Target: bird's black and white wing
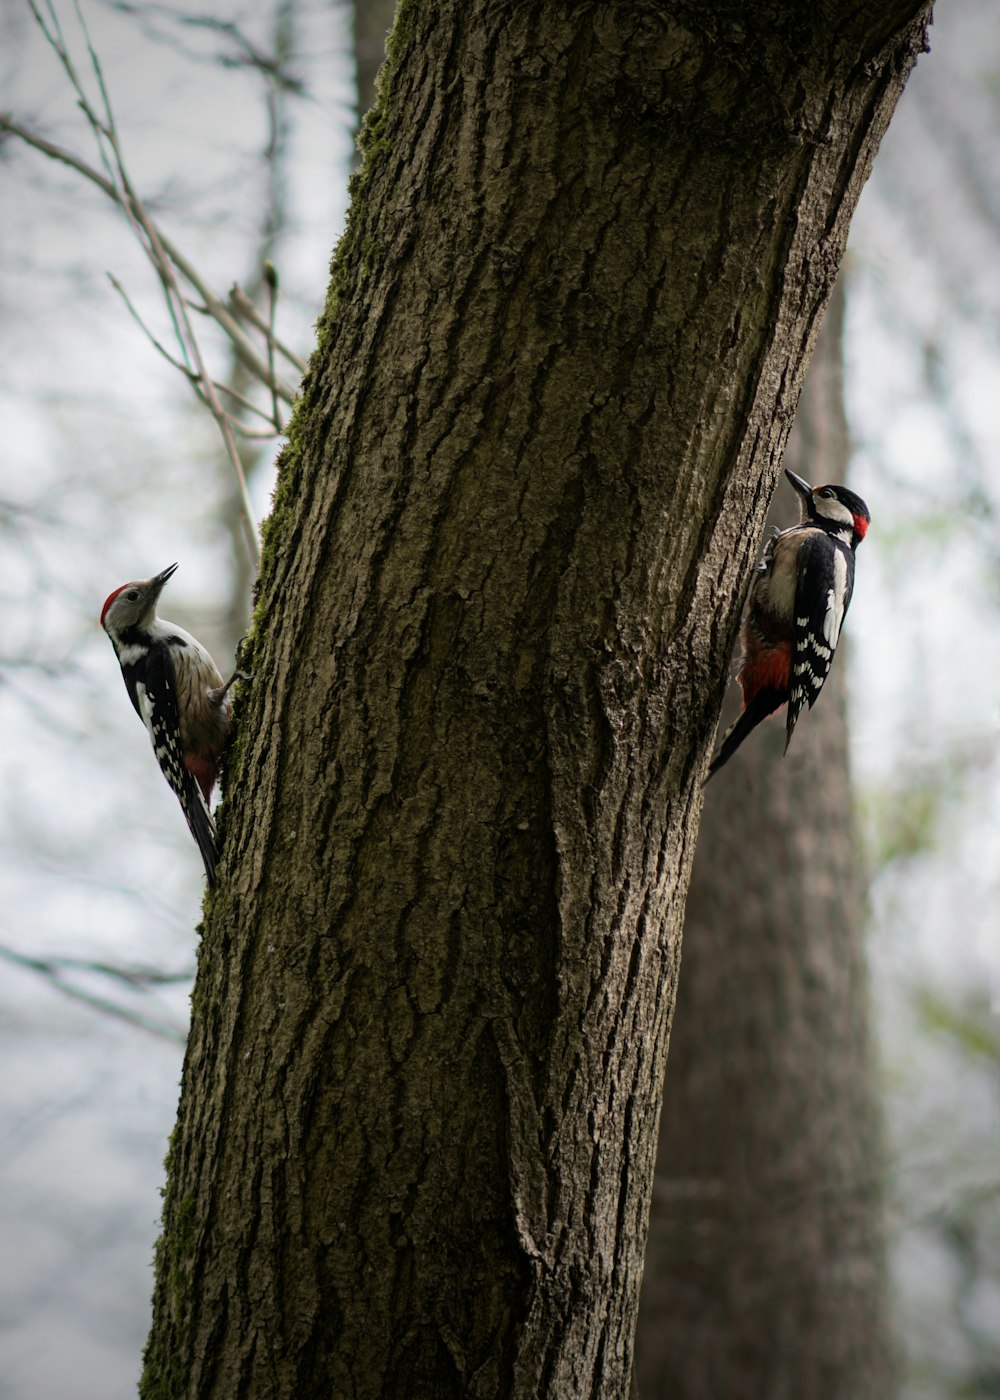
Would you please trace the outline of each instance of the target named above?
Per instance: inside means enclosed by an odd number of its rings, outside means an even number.
[[[170,646],[162,642],[149,648],[141,676],[134,680],[136,706],[149,733],[156,757],[162,772],[179,800],[190,830],[200,850],[209,881],[214,881],[218,852],[214,822],[196,779],[186,768],[180,742],[180,724],[175,672]]]
[[[794,633],[786,730],[786,750],[797,720],[804,706],[814,704],[829,673],[853,590],[855,562],[851,547],[822,530],[810,530],[800,548],[795,600]]]

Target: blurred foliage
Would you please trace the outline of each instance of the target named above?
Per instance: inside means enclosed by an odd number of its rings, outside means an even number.
[[[934,989],[924,986],[917,986],[912,994],[923,1028],[927,1033],[943,1035],[966,1057],[982,1061],[1000,1077],[1000,1028],[995,1007],[981,989],[976,989],[957,1004]],[[998,1183],[1000,1183],[1000,1160],[998,1162]]]

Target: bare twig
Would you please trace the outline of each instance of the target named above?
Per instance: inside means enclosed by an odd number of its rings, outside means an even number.
[[[307,361],[274,336],[272,328],[260,315],[249,296],[238,283],[234,283],[229,294],[229,302],[234,311],[241,317],[249,322],[273,341],[274,349],[288,360],[301,374],[305,374],[308,367]]]
[[[194,267],[159,228],[158,237],[163,251],[187,282],[195,289],[202,300],[204,312],[216,321],[231,342],[240,360],[257,380],[269,387],[267,362],[241,328],[237,319],[204,281]],[[113,181],[102,175],[97,169],[68,149],[48,140],[39,133],[5,115],[0,114],[0,133],[6,132],[55,161],[71,168],[97,187],[116,204],[123,208],[130,203],[129,199],[120,195]],[[295,402],[296,390],[285,381],[277,377],[274,387],[280,398],[289,405]],[[277,348],[297,368],[305,369],[305,362],[279,342]]]
[[[146,989],[151,985],[190,980],[191,973],[177,974],[159,973],[151,969],[120,969],[107,964],[88,963],[83,960],[33,957],[0,943],[0,957],[9,963],[33,972],[42,977],[54,988],[63,994],[92,1008],[162,1038],[181,1044],[186,1040],[186,1032],[175,1026],[79,986],[68,977],[69,973],[94,973],[115,978],[139,989]]]
[[[174,368],[182,373],[197,386],[198,378],[195,372],[185,363],[172,354],[156,336],[146,323],[116,276],[108,271],[107,276],[112,286],[121,298],[130,314],[155,350]]]
[[[274,436],[281,433],[280,420],[276,420],[267,412],[256,405],[244,395],[232,387],[220,381],[213,381],[217,390],[231,398],[249,413],[253,414],[261,418],[264,424],[270,425],[265,429],[252,429],[247,425],[234,421],[234,427],[245,436],[255,437],[260,436]]]
[[[196,270],[171,243],[161,236],[162,246],[180,273],[197,292],[204,302],[207,312],[225,332],[240,359],[260,383],[268,384],[267,360],[262,357],[223,302],[202,279]],[[285,381],[277,378],[274,386],[280,397],[289,405],[293,404],[296,396],[296,390]]]
[[[277,397],[273,388],[274,380],[275,322],[278,284],[277,273],[272,263],[268,259],[264,264],[264,279],[268,288],[269,311],[266,342],[267,346],[269,374],[272,386],[272,413],[275,424],[281,423]]]
[[[220,381],[213,379],[212,384],[215,390],[230,397],[246,411],[259,417],[266,426],[259,428],[253,428],[241,422],[232,415],[227,414],[234,432],[245,438],[265,440],[280,434],[282,430],[279,416],[273,417],[255,404],[247,397]],[[114,289],[121,297],[127,309],[154,349],[174,368],[186,376],[199,397],[207,406],[207,400],[201,387],[200,375],[172,354],[155,335],[145,322],[121,284],[113,274],[107,273],[108,278]]]
[[[225,68],[256,68],[266,79],[282,89],[303,98],[309,94],[304,80],[289,72],[279,54],[270,54],[254,44],[236,23],[206,15],[186,15],[174,7],[144,0],[141,5],[129,0],[111,0],[112,8],[128,14],[135,14],[143,28],[160,43],[168,43],[188,60],[201,63],[207,61]],[[178,28],[213,32],[231,41],[234,52],[216,51],[207,58],[201,51],[179,41],[174,32]],[[158,28],[154,22],[158,19],[170,21],[170,28]]]
[[[228,416],[221,407],[198,340],[191,324],[183,294],[177,282],[171,261],[165,251],[156,226],[132,185],[125,163],[108,98],[100,61],[93,47],[77,2],[77,13],[105,107],[106,125],[102,127],[114,158],[114,166],[122,187],[123,197],[120,202],[130,220],[146,237],[152,262],[161,279],[168,309],[174,322],[176,335],[183,352],[189,350],[193,357],[201,393],[218,426],[237,481],[242,503],[244,529],[251,556],[259,561],[259,547],[247,482]],[[88,117],[96,131],[96,119],[85,104]]]
[[[275,430],[273,426],[254,428],[238,419],[233,415],[228,415],[231,426],[235,435],[242,439],[249,441],[263,441],[272,440],[275,436]],[[225,386],[216,384],[216,388],[225,393],[236,392],[228,390]],[[270,424],[270,419],[265,420]]]
[[[102,169],[9,117],[0,117],[0,129],[50,158],[68,166],[97,187],[122,210],[159,280],[179,351],[175,355],[152,333],[116,278],[110,278],[129,311],[159,354],[185,375],[216,421],[238,486],[244,529],[252,558],[260,555],[245,472],[235,441],[235,433],[256,439],[270,434],[243,424],[222,406],[218,394],[223,393],[281,433],[280,400],[291,405],[296,390],[277,375],[275,364],[276,351],[302,373],[306,363],[278,340],[275,331],[277,280],[273,272],[264,275],[269,287],[269,315],[265,322],[244,294],[231,311],[182,254],[164,235],[133,185],[125,160],[101,61],[93,45],[78,0],[73,3],[100,99],[95,107],[73,60],[52,0],[27,0],[30,10],[63,69],[94,136]],[[182,287],[179,278],[201,299],[201,309],[217,323],[229,339],[241,363],[271,394],[271,415],[255,407],[246,396],[221,386],[210,374],[190,316],[196,305]],[[266,352],[262,355],[238,321],[241,316],[264,334]]]
[[[193,967],[170,971],[150,966],[126,966],[68,956],[56,956],[44,958],[24,954],[5,944],[0,944],[0,957],[37,971],[57,975],[63,972],[93,973],[141,990],[156,986],[183,985],[192,981],[195,975]]]

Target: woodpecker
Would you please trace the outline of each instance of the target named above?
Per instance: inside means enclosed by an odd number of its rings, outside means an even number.
[[[101,624],[114,646],[131,703],[147,728],[160,769],[179,801],[188,825],[201,853],[209,883],[214,884],[218,850],[215,826],[209,806],[231,720],[232,701],[228,692],[237,678],[245,678],[238,670],[226,684],[207,650],[183,628],[156,616],[157,603],[164,586],[177,568],[176,562],[152,578],[123,584],[107,597],[101,613]]]
[[[870,519],[868,507],[858,495],[837,484],[814,488],[787,468],[785,474],[800,498],[801,521],[784,531],[775,530],[753,579],[741,629],[742,656],[737,677],[744,695],[740,715],[725,735],[705,781],[723,766],[755,726],[787,701],[785,752],[804,704],[814,705],[829,672],[853,591],[856,547],[866,535]]]

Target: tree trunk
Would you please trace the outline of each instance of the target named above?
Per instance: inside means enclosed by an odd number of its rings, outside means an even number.
[[[401,6],[315,356],[284,453],[259,583],[250,693],[241,705],[226,810],[222,880],[208,910],[168,1186],[143,1392],[146,1397],[617,1396],[626,1395],[683,908],[704,772],[739,611],[805,363],[871,156],[923,38],[927,8],[912,1],[804,8],[795,0],[737,21],[729,4],[576,6],[409,1]]]
[[[765,725],[713,783],[702,820],[686,914],[683,965],[663,1110],[638,1337],[636,1370],[642,1400],[781,1400],[883,1400],[892,1393],[881,1218],[881,1158],[867,1022],[868,1005],[863,948],[864,884],[854,835],[844,698],[844,658],[840,656],[815,710],[809,712],[782,763],[783,723]],[[789,445],[788,465],[815,482],[844,481],[848,452],[840,369],[841,302],[836,296],[813,359]],[[799,509],[790,490],[778,492],[776,523],[788,524]]]

